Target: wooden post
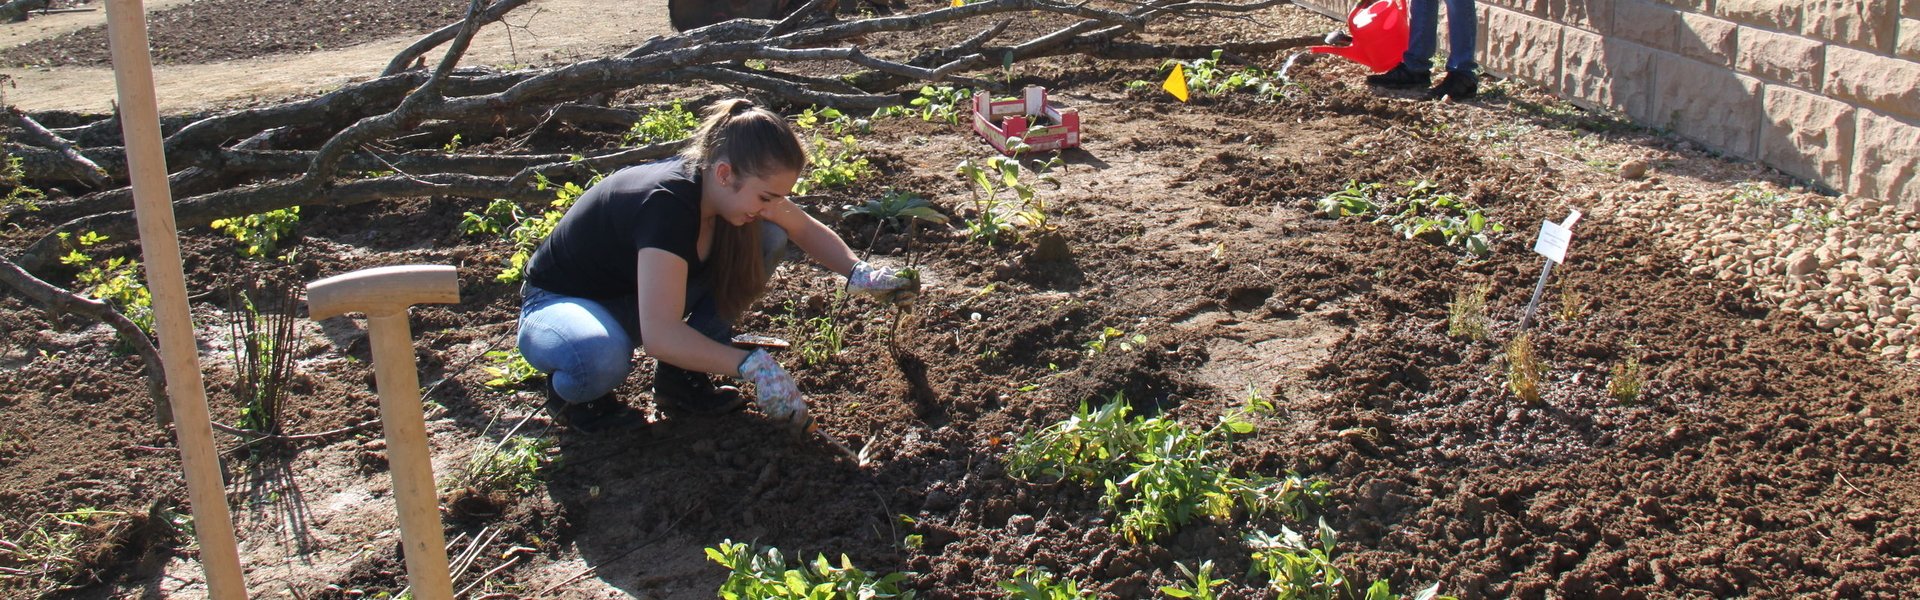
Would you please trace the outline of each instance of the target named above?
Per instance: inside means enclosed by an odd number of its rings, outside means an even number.
[[[143,5],[140,0],[107,0],[108,24],[128,166],[149,289],[152,296],[158,338],[185,478],[210,599],[241,600],[247,593],[221,474],[220,459],[215,448],[186,291],[161,135]]]

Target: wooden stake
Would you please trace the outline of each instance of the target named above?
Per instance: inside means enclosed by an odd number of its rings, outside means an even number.
[[[164,363],[174,421],[209,597],[219,600],[246,599],[247,592],[221,474],[220,460],[215,448],[186,291],[162,141],[143,6],[140,0],[107,0],[107,8],[112,60],[115,70],[121,120],[149,291],[152,296],[160,352]]]

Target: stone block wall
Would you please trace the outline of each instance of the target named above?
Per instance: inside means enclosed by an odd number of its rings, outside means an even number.
[[[1478,0],[1479,59],[1484,69],[1537,83],[1576,103],[1622,113],[1643,124],[1668,130],[1730,156],[1763,162],[1794,176],[1855,195],[1878,198],[1920,209],[1920,0]],[[1296,0],[1300,5],[1342,18],[1354,0]]]

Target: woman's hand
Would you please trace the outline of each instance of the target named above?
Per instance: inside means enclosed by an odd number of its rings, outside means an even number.
[[[856,291],[868,294],[882,301],[898,305],[912,305],[920,290],[920,283],[917,277],[903,277],[895,270],[883,267],[877,268],[863,261],[855,263],[849,276],[849,286]]]
[[[755,349],[741,362],[738,369],[742,377],[754,383],[759,410],[773,420],[795,428],[804,428],[810,421],[806,404],[793,379],[764,349]]]

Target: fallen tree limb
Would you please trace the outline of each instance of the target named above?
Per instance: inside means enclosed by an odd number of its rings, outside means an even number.
[[[157,424],[164,427],[172,422],[171,411],[166,390],[166,379],[162,361],[152,341],[144,331],[129,318],[103,302],[78,295],[35,277],[13,261],[0,259],[0,283],[4,283],[55,314],[70,313],[81,315],[106,323],[139,355],[144,364],[147,375],[148,393],[153,405]]]
[[[78,172],[80,179],[97,188],[108,187],[110,183],[101,167],[78,151],[73,144],[47,129],[17,108],[8,107],[7,112],[14,125],[22,130],[22,136],[25,140],[53,150],[63,159],[72,165],[72,169]]]
[[[394,75],[406,70],[423,55],[437,46],[455,38],[467,21],[463,20],[443,27],[423,37],[394,56],[381,73],[382,77]],[[493,4],[485,8],[477,18],[482,26],[499,20],[508,12],[532,1],[530,0],[496,0]]]

